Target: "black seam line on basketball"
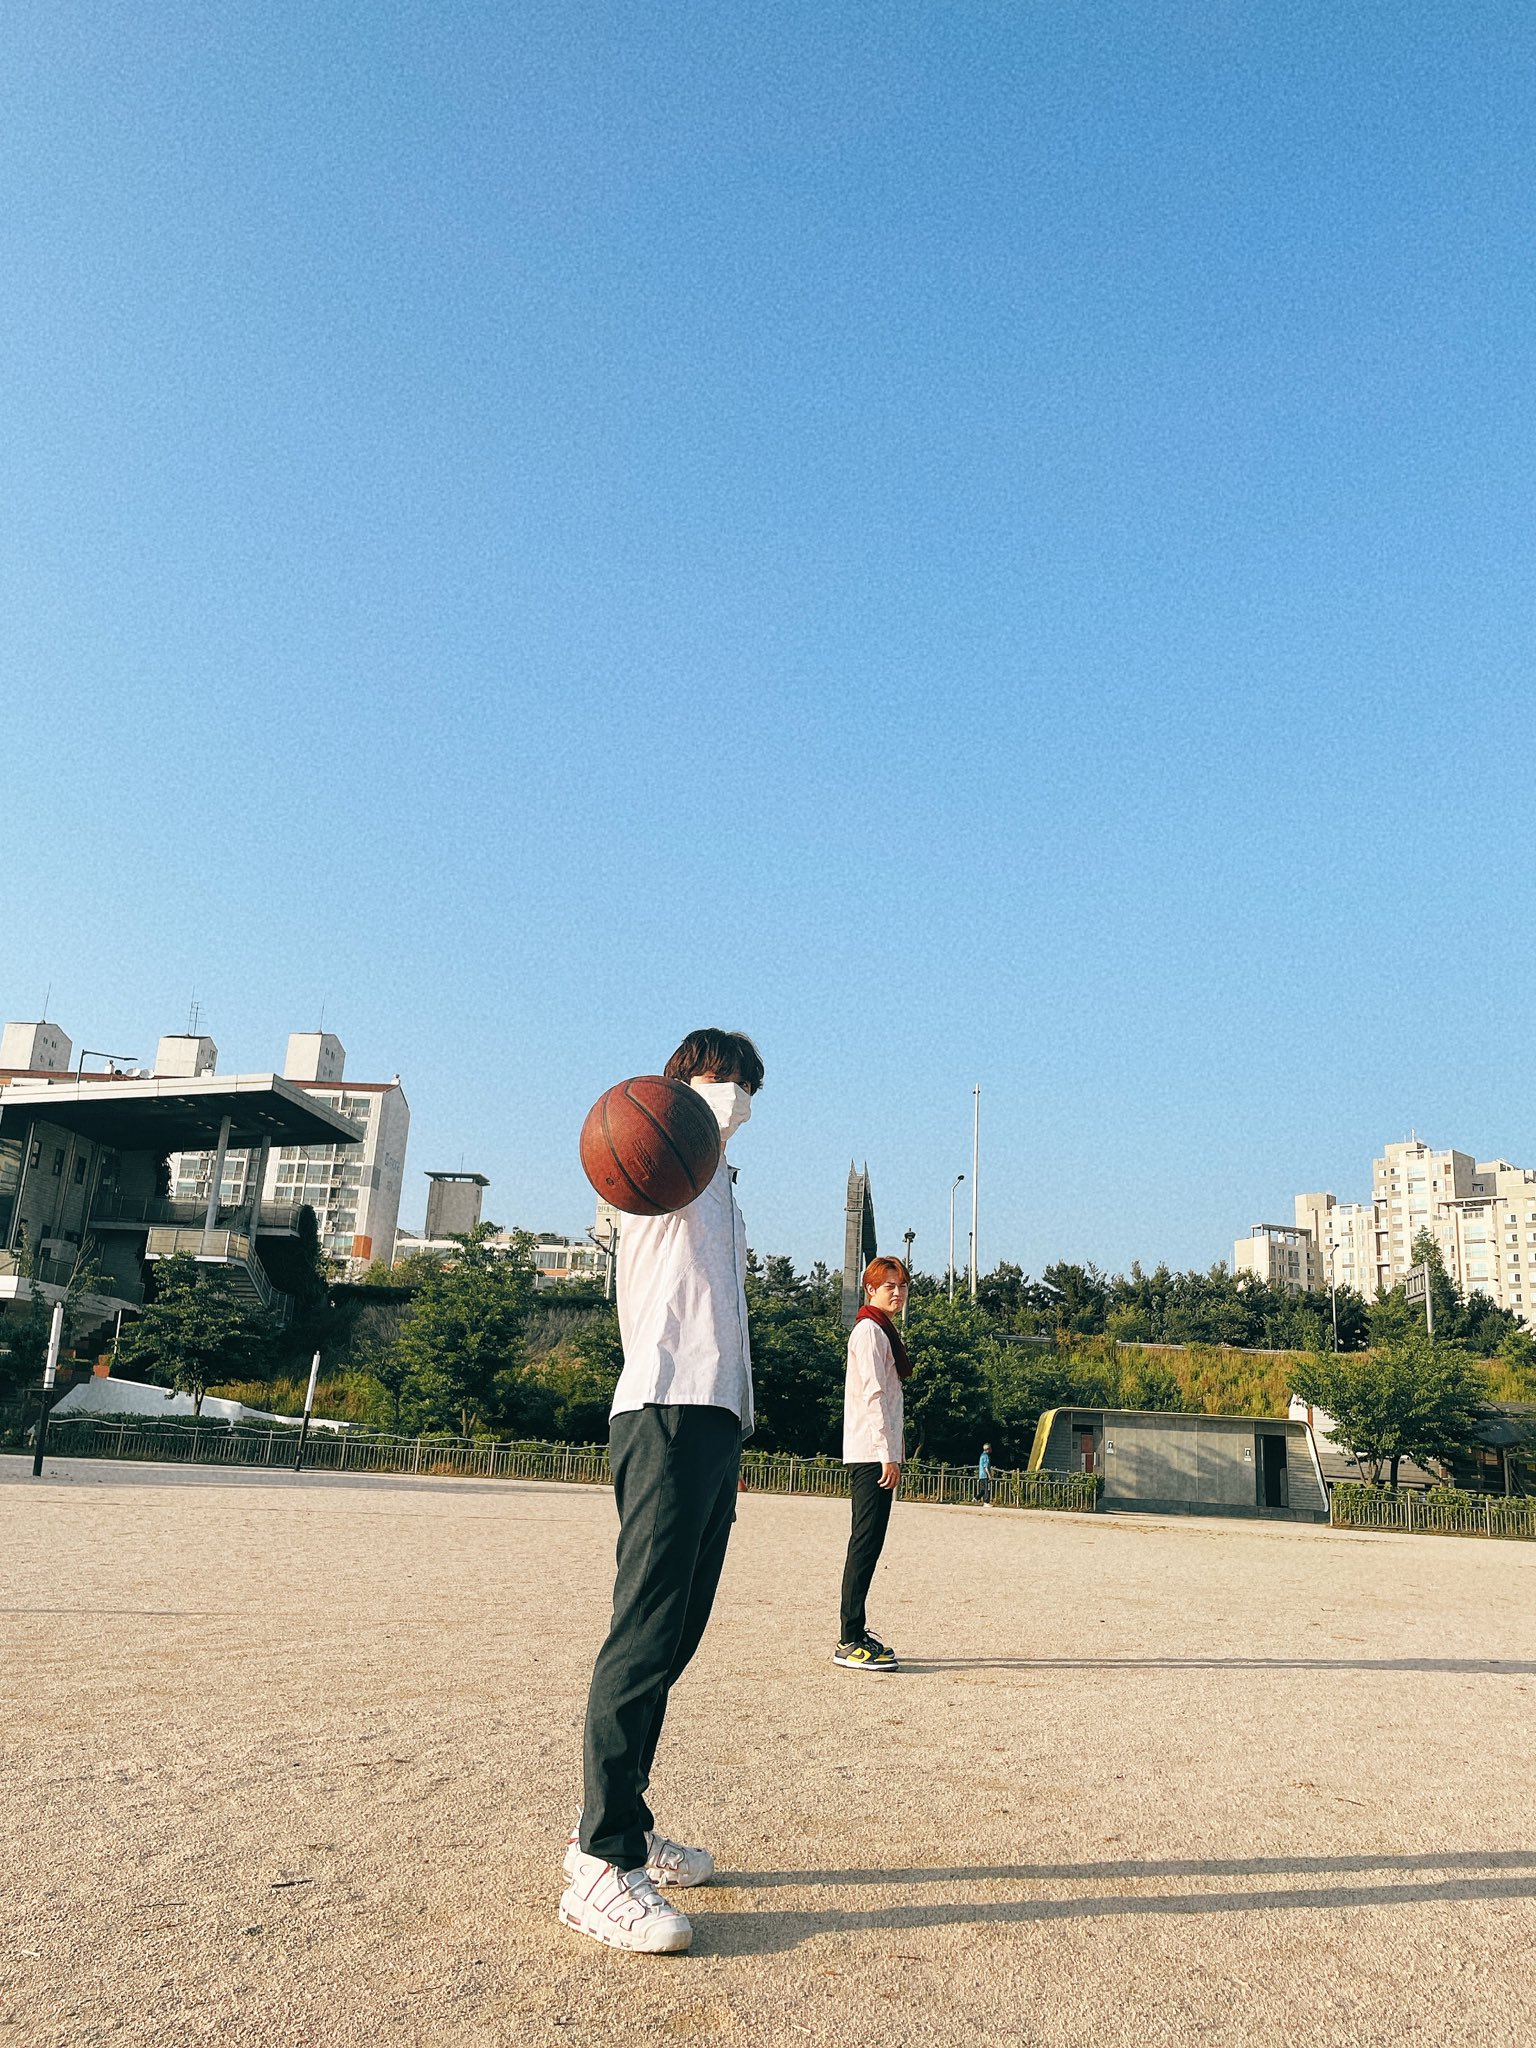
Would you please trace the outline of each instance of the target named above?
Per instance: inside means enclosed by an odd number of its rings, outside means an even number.
[[[639,1213],[658,1213],[653,1199],[638,1186],[623,1167],[612,1139],[608,1119],[608,1098],[606,1094],[602,1101],[602,1124],[603,1134],[609,1150],[610,1159],[613,1165],[638,1199],[650,1205],[648,1210]]]
[[[696,1195],[700,1190],[700,1184],[696,1181],[688,1164],[681,1156],[666,1129],[645,1104],[632,1096],[627,1082],[624,1089],[627,1100],[648,1119],[674,1156],[685,1178]]]

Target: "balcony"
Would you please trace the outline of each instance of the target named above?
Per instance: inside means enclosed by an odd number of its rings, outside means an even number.
[[[76,1262],[72,1259],[54,1259],[8,1251],[0,1251],[0,1278],[34,1279],[48,1287],[67,1287],[76,1274]]]
[[[161,1199],[130,1201],[111,1193],[99,1197],[92,1206],[88,1229],[142,1230],[153,1225],[201,1229],[206,1215],[206,1201]],[[281,1202],[262,1202],[258,1227],[258,1235],[296,1236],[300,1205]],[[250,1210],[248,1202],[218,1205],[214,1227],[225,1230],[249,1226]]]
[[[64,1297],[74,1283],[73,1304],[88,1329],[92,1313],[103,1323],[121,1311],[142,1308],[142,1290],[137,1284],[112,1275],[102,1276],[104,1284],[86,1288],[79,1287],[79,1270],[74,1259],[49,1258],[10,1251],[0,1251],[0,1304],[29,1301],[35,1294],[50,1304]]]

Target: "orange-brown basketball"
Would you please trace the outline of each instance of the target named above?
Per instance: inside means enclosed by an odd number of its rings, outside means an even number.
[[[721,1151],[720,1130],[713,1111],[698,1092],[684,1084],[654,1075],[631,1078],[607,1090],[590,1109],[581,1130],[580,1153],[584,1171],[599,1195],[625,1213],[644,1215],[671,1213],[689,1204],[706,1187],[718,1167]]]

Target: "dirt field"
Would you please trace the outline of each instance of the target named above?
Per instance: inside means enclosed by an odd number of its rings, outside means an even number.
[[[992,2042],[1014,2044],[1529,2043],[1536,2030],[1536,1547],[1209,1522],[1064,1517],[898,1505],[870,1616],[909,1662],[894,1679],[847,1673],[829,1663],[846,1506],[745,1498],[713,1628],[675,1699],[653,1795],[666,1830],[714,1849],[723,1881],[688,1897],[696,1943],[677,1959],[615,1955],[558,1927],[559,1859],[574,1806],[584,1685],[605,1618],[615,1520],[607,1492],[501,1483],[290,1478],[60,1462],[38,1483],[23,1459],[0,1458],[6,1861],[0,1876],[0,2043],[223,2042],[287,2048],[512,2043]]]

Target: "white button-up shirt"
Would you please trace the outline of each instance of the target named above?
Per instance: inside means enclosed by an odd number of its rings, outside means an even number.
[[[848,1344],[842,1458],[844,1463],[902,1463],[904,1458],[904,1391],[888,1336],[874,1320],[866,1318],[855,1322]]]
[[[648,1404],[717,1406],[737,1414],[745,1436],[753,1428],[753,1396],[745,1294],[746,1242],[744,1222],[733,1192],[734,1172],[723,1157],[708,1186],[687,1206],[670,1214],[651,1217],[626,1215],[621,1222],[617,1263],[618,1313],[624,1360],[610,1413],[635,1411]]]

